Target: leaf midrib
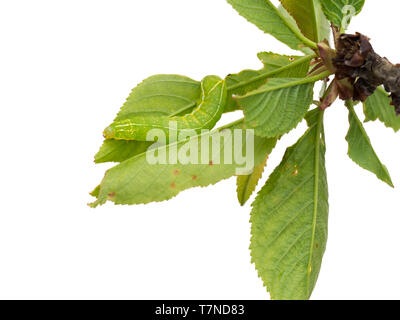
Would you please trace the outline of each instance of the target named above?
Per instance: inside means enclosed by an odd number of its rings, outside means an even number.
[[[318,209],[319,199],[319,185],[320,163],[320,158],[321,136],[323,120],[324,111],[320,111],[318,120],[316,133],[315,140],[314,170],[315,179],[314,182],[314,206],[313,210],[312,233],[309,254],[309,259],[307,267],[307,273],[306,296],[309,297],[310,295],[310,283],[312,271],[312,263],[314,248],[315,236],[316,232],[317,220]]]

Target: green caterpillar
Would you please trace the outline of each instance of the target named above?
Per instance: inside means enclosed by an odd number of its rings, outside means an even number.
[[[200,104],[189,114],[182,116],[138,116],[115,122],[105,129],[104,136],[106,139],[127,140],[148,141],[148,134],[151,129],[159,129],[165,133],[167,140],[170,135],[178,136],[183,133],[189,134],[192,132],[200,133],[202,129],[212,129],[221,117],[227,100],[227,91],[225,81],[216,76],[207,76],[201,81],[202,99]],[[174,128],[170,127],[170,122],[175,123]]]

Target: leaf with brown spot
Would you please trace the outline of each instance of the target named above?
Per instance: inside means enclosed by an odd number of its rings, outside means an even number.
[[[117,204],[143,204],[156,201],[164,201],[172,198],[182,191],[191,188],[200,186],[204,187],[235,175],[237,169],[243,168],[243,164],[236,163],[234,159],[229,159],[225,162],[221,158],[221,164],[214,163],[213,160],[215,156],[212,149],[212,137],[216,131],[202,136],[203,139],[209,139],[208,144],[210,148],[209,157],[203,164],[166,164],[150,165],[146,158],[146,153],[141,154],[127,160],[107,171],[107,172],[100,186],[94,194],[97,199],[91,206],[94,207],[101,205],[110,200]],[[268,154],[276,144],[276,138],[263,138],[255,136],[255,154],[247,156],[254,156],[254,162],[256,166],[265,159],[265,154]],[[156,152],[164,152],[168,155],[171,147],[176,145],[178,149],[189,142],[185,140],[176,142],[166,146],[159,147]],[[240,130],[242,126],[242,120],[224,128],[224,130],[230,130],[233,138],[233,130],[236,129]],[[220,146],[219,154],[224,155],[224,149],[229,145],[233,145],[232,139],[224,141]],[[244,142],[242,148],[242,154],[246,154],[246,131],[242,130],[242,141]],[[111,200],[107,195],[116,190],[119,190]],[[199,144],[198,151],[200,160],[201,144],[200,140],[195,140]],[[175,170],[179,170],[179,175],[174,175]],[[195,139],[200,136],[195,136],[190,139]]]
[[[309,299],[317,280],[327,240],[328,214],[328,194],[325,164],[325,143],[323,143],[323,112],[316,108],[307,117],[309,128],[294,146],[288,148],[281,163],[271,175],[265,185],[258,194],[251,213],[251,248],[252,261],[255,265],[259,275],[270,293],[272,299],[283,300],[302,300]],[[298,175],[293,175],[293,171],[297,167]]]

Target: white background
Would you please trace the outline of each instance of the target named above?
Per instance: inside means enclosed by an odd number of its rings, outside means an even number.
[[[250,262],[249,245],[249,204],[242,208],[237,204],[234,178],[208,188],[187,190],[171,201],[143,206],[116,206],[109,204],[93,210],[85,205],[92,200],[88,193],[100,181],[109,165],[94,165],[93,157],[102,143],[102,130],[112,120],[132,88],[148,76],[159,73],[183,74],[198,80],[209,74],[224,75],[244,69],[261,67],[255,54],[263,50],[291,54],[289,49],[244,20],[223,0],[156,0],[136,1],[68,0],[2,1],[0,5],[0,122],[1,126],[0,187],[0,298],[71,299],[99,298],[120,299],[267,299],[268,295]],[[399,189],[391,189],[348,159],[345,137],[348,128],[346,109],[339,102],[326,113],[327,166],[330,189],[330,213],[328,246],[313,299],[400,299],[400,259],[399,255],[400,233]],[[376,52],[400,63],[400,45],[397,34],[400,3],[396,0],[376,1],[368,0],[363,13],[354,19],[350,31],[360,31],[370,36]],[[400,187],[400,136],[378,122],[365,125],[378,154],[391,173],[395,185]],[[303,124],[282,140],[271,156],[262,184],[280,160],[286,147],[295,142],[305,129]],[[240,116],[235,114],[224,117],[224,123]]]

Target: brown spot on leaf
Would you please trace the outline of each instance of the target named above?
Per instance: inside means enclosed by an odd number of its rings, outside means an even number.
[[[115,192],[112,192],[108,194],[108,198],[112,198],[110,199],[115,198],[116,194]]]
[[[180,174],[180,171],[177,169],[176,168],[173,172],[174,176],[175,174],[176,176]]]
[[[210,161],[209,164],[211,166],[215,165],[214,164],[213,161]]]
[[[192,178],[192,180],[197,180],[198,177],[195,175],[193,175]]]
[[[175,183],[171,183],[171,185],[170,185],[172,189],[175,189],[176,185]]]
[[[299,173],[297,163],[294,167],[294,170],[292,174],[293,176],[297,176],[298,174]]]
[[[317,249],[319,248],[319,244],[317,242],[316,245],[315,245]]]
[[[289,57],[289,61],[291,61],[291,62],[295,60],[295,58],[293,57]]]

